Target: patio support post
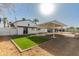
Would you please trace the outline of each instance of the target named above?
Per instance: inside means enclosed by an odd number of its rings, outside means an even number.
[[[53,37],[51,38],[56,38],[55,35],[55,25],[54,23],[53,32]]]
[[[61,35],[63,33],[62,29],[64,28],[61,26],[61,33],[60,31]]]
[[[53,30],[53,37],[51,38],[55,38],[55,32],[54,34],[55,30],[54,28]]]

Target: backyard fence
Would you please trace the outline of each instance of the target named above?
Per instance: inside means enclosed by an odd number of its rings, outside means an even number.
[[[7,35],[16,35],[17,33],[17,29],[13,28],[0,28],[0,36]]]

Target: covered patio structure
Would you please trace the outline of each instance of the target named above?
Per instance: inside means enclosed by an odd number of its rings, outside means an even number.
[[[52,38],[57,38],[55,37],[55,33],[57,33],[57,32],[55,32],[55,30],[60,30],[61,29],[62,31],[60,31],[60,32],[63,32],[63,29],[65,32],[67,25],[66,25],[60,22],[55,20],[41,24],[38,25],[39,28],[43,28],[48,30],[48,29],[51,29],[53,31],[48,33],[52,33]],[[58,32],[59,32],[59,31]]]

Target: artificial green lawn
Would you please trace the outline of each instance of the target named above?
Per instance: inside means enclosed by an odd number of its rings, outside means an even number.
[[[18,46],[23,50],[23,49],[27,49],[33,46],[37,45],[46,41],[48,41],[48,38],[44,37],[45,36],[41,36],[29,35],[21,35],[17,36],[13,36],[11,37]]]

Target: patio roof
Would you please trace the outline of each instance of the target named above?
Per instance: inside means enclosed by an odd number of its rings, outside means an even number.
[[[68,26],[56,20],[54,20],[52,21],[41,24],[38,25],[38,27],[43,28],[50,28],[50,29],[54,28],[58,28],[61,27],[59,28],[63,27]]]
[[[62,28],[66,26],[68,26],[56,20],[54,20],[52,21],[41,24],[38,25],[39,28],[51,29]],[[53,34],[52,38],[57,38],[55,36],[55,32],[53,32]]]

